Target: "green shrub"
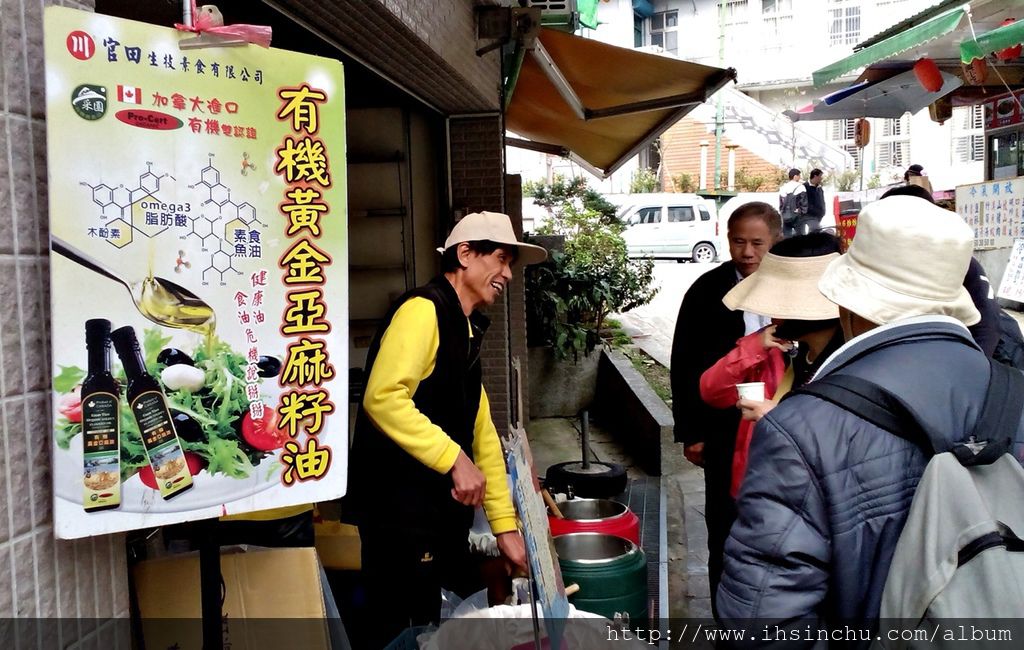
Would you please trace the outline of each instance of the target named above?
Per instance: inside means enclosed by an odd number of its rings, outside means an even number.
[[[552,203],[552,219],[539,229],[539,235],[559,235],[565,238],[564,251],[553,251],[546,263],[528,267],[526,273],[527,332],[529,345],[551,345],[558,360],[588,354],[601,342],[601,332],[608,314],[624,312],[648,303],[658,291],[652,288],[653,263],[650,259],[634,260],[628,259],[622,223],[594,209],[580,206],[579,195],[584,193],[579,184],[570,182],[571,190]]]
[[[630,187],[630,193],[651,193],[658,192],[660,188],[659,178],[656,170],[647,168],[642,168],[633,172]]]

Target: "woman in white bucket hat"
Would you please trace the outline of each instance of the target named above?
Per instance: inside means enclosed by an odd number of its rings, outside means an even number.
[[[703,374],[700,383],[702,400],[717,408],[740,408],[743,418],[739,424],[733,458],[731,493],[735,499],[745,473],[750,442],[755,423],[793,387],[803,385],[828,355],[842,344],[837,307],[817,291],[817,284],[827,266],[839,257],[840,241],[828,233],[816,233],[785,240],[775,245],[763,259],[758,270],[735,286],[722,300],[729,309],[755,313],[771,318],[772,324],[739,340],[736,347]],[[763,400],[741,398],[736,385],[751,382],[764,382]]]

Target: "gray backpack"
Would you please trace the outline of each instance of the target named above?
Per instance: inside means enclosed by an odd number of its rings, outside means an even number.
[[[1014,634],[1021,632],[1020,618],[1024,615],[1024,469],[1013,455],[1013,437],[1020,425],[1024,398],[1024,374],[990,359],[990,385],[980,417],[968,440],[937,454],[928,437],[897,397],[868,380],[850,375],[827,375],[793,392],[811,394],[831,402],[922,448],[931,458],[916,489],[909,514],[894,553],[881,601],[879,640],[885,648],[950,647],[967,640],[949,619],[975,619],[1016,618]],[[953,628],[953,640],[947,632]]]

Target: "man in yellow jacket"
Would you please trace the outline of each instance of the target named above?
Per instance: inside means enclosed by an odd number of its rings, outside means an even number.
[[[511,281],[513,263],[537,263],[547,258],[545,249],[517,241],[508,216],[496,213],[471,213],[457,223],[442,250],[442,275],[396,300],[372,343],[367,360],[367,384],[357,419],[351,454],[349,492],[362,543],[362,571],[367,590],[367,603],[375,621],[373,635],[382,646],[407,627],[439,621],[442,586],[464,596],[475,586],[467,538],[476,506],[482,505],[501,553],[511,564],[525,568],[525,552],[507,482],[501,444],[490,414],[488,399],[481,382],[480,346],[489,321],[476,310],[498,301]]]

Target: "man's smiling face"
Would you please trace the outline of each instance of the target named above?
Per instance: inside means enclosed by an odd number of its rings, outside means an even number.
[[[465,268],[464,277],[465,285],[472,303],[478,307],[487,306],[493,304],[501,297],[512,277],[511,266],[515,258],[514,252],[499,247],[489,254],[481,254],[470,250],[460,251],[460,260]]]

